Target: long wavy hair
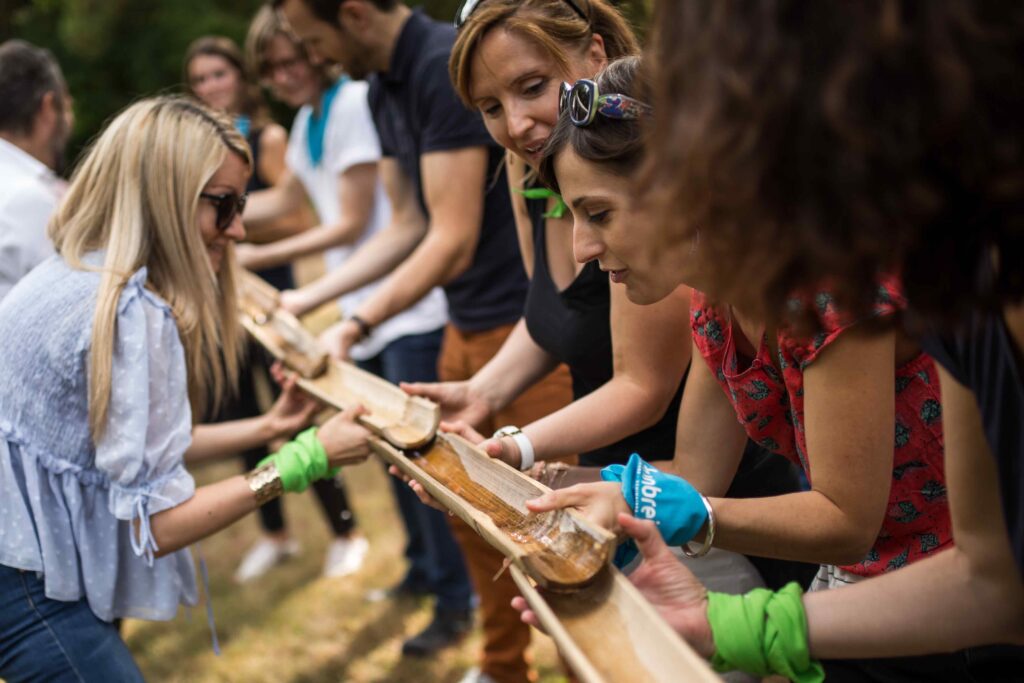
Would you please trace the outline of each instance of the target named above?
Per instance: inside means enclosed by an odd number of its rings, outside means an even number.
[[[202,415],[209,400],[217,405],[238,376],[241,337],[236,319],[235,268],[233,248],[229,248],[218,274],[212,268],[197,223],[198,196],[229,154],[235,154],[252,168],[252,158],[246,142],[227,118],[185,98],[162,97],[134,103],[113,119],[93,144],[74,174],[65,198],[49,224],[49,235],[61,256],[74,268],[89,269],[82,260],[85,253],[104,250],[89,361],[89,417],[94,443],[104,432],[109,406],[118,301],[130,276],[144,265],[149,272],[146,286],[170,305],[184,347],[193,415]]]
[[[530,41],[549,54],[567,75],[570,71],[571,50],[585,50],[595,33],[603,38],[607,59],[611,60],[639,53],[639,45],[632,29],[618,10],[605,0],[577,0],[588,17],[585,21],[563,0],[488,0],[476,9],[459,31],[449,59],[450,78],[459,96],[468,107],[473,107],[470,91],[472,59],[483,38],[492,30],[501,27]]]
[[[654,126],[648,162],[638,184],[640,195],[654,208],[666,239],[691,238],[698,229],[702,251],[717,273],[716,290],[731,301],[743,301],[773,316],[785,311],[793,291],[828,281],[844,306],[863,312],[872,303],[879,271],[900,272],[912,307],[936,320],[958,318],[967,309],[1019,300],[1024,292],[1024,68],[1024,3],[957,0],[865,0],[861,2],[805,2],[801,0],[691,0],[658,3],[649,63],[653,71]]]

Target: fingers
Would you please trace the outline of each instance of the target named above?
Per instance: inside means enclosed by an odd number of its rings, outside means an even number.
[[[650,560],[663,553],[670,553],[655,524],[649,520],[642,520],[626,513],[618,513],[617,520],[622,530],[629,536],[634,539],[641,554],[645,560]]]
[[[578,507],[589,501],[591,497],[585,485],[576,485],[567,488],[549,492],[533,500],[528,500],[524,503],[529,511],[537,513],[544,512],[570,507]]]
[[[362,404],[358,404],[347,408],[338,415],[339,419],[351,422],[355,422],[358,417],[369,414],[370,411]]]
[[[441,402],[441,391],[438,384],[434,383],[414,383],[400,382],[399,387],[409,395],[424,397],[439,403]]]
[[[458,419],[457,421],[442,421],[439,426],[442,431],[456,434],[474,444],[478,444],[484,441],[485,437],[475,430],[467,423]]]
[[[520,612],[520,617],[523,622],[534,627],[543,632],[545,632],[536,615],[530,608],[524,597],[517,596],[511,600],[512,607],[516,610]]]

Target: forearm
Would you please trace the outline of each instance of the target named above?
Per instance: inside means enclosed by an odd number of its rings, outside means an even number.
[[[330,248],[354,243],[362,233],[363,225],[341,223],[334,225],[321,225],[290,237],[265,244],[260,247],[259,258],[262,268],[268,268],[288,263],[307,255],[316,254]]]
[[[197,489],[194,496],[182,504],[154,515],[149,522],[155,543],[159,549],[156,553],[158,557],[177,551],[226,527],[257,508],[256,498],[245,477],[238,475]]]
[[[959,548],[954,547],[898,570],[842,589],[809,593],[803,598],[807,612],[811,655],[818,658],[855,658],[926,654],[994,643],[1014,642],[1024,645],[1024,588],[1011,558],[974,564]]]
[[[302,289],[303,294],[316,302],[314,307],[360,288],[381,278],[390,272],[409,255],[419,240],[419,235],[406,231],[398,231],[384,230],[372,236],[351,255],[340,268],[335,269]]]
[[[468,268],[472,257],[463,242],[443,236],[435,229],[431,229],[409,257],[396,268],[367,301],[362,304],[356,312],[362,318],[376,325],[409,308],[435,287],[445,285]]]
[[[191,445],[184,455],[187,464],[196,464],[209,461],[220,460],[245,451],[263,446],[276,437],[273,433],[267,420],[263,415],[249,418],[219,423],[198,425],[193,429]]]
[[[539,346],[529,334],[524,319],[520,319],[495,356],[469,380],[471,393],[484,397],[492,414],[505,408],[528,388],[551,372],[557,365],[557,360]]]
[[[848,514],[824,495],[815,490],[770,497],[741,499],[727,498],[710,498],[716,520],[715,547],[744,554],[803,562],[843,565],[860,561],[869,550],[880,526],[880,522],[870,529],[871,525]]]
[[[292,213],[299,208],[299,198],[285,185],[276,185],[250,194],[245,208],[244,219],[247,227],[251,226],[257,228]]]
[[[616,376],[596,390],[553,413],[529,425],[523,429],[533,444],[537,459],[544,460],[592,450],[611,444],[655,424],[664,413],[664,401],[647,389],[625,377]],[[673,453],[640,453],[647,460],[670,457]]]

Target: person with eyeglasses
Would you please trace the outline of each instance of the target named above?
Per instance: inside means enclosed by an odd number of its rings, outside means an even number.
[[[156,98],[136,102],[118,115],[95,140],[76,171],[49,228],[57,252],[18,283],[0,305],[0,539],[0,678],[9,681],[143,681],[142,675],[113,623],[120,618],[170,620],[182,605],[197,605],[199,590],[188,546],[222,529],[285,492],[296,492],[369,455],[368,432],[354,421],[361,410],[349,410],[287,443],[252,471],[198,487],[184,466],[184,452],[191,446],[194,418],[229,394],[239,366],[241,334],[236,315],[233,244],[246,236],[240,212],[253,162],[246,141],[228,118],[185,98]]]

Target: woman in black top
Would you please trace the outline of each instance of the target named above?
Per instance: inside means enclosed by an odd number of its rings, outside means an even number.
[[[524,264],[532,278],[525,315],[494,359],[468,382],[405,385],[407,391],[439,401],[447,418],[475,424],[510,401],[561,362],[572,372],[575,402],[552,415],[522,427],[523,435],[489,440],[485,450],[517,467],[524,464],[520,445],[526,440],[539,461],[581,453],[583,464],[596,465],[625,461],[633,450],[654,458],[658,452],[671,452],[682,381],[689,362],[688,289],[682,288],[659,306],[641,307],[609,292],[609,276],[595,264],[584,267],[572,257],[572,223],[554,197],[524,198],[525,181],[557,116],[559,86],[562,80],[595,74],[608,59],[637,52],[637,44],[628,26],[614,8],[602,1],[589,2],[586,20],[567,3],[553,0],[518,2],[504,0],[482,3],[460,30],[450,62],[455,87],[467,105],[480,110],[491,135],[509,151],[508,167]],[[556,53],[545,51],[533,39],[509,29],[525,22],[548,35],[576,35],[575,44],[557,46]]]

